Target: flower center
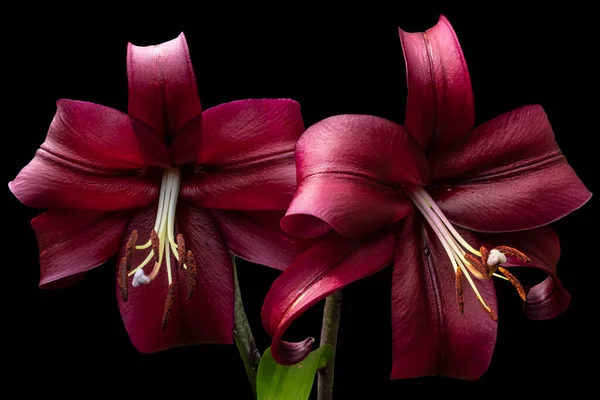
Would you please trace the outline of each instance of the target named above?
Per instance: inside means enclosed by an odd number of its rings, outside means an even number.
[[[497,321],[497,316],[484,300],[471,276],[472,275],[479,279],[489,279],[493,276],[509,281],[517,290],[522,300],[526,301],[526,292],[518,280],[501,265],[507,262],[507,255],[518,259],[524,262],[532,262],[529,258],[519,250],[506,246],[498,246],[490,251],[482,246],[477,250],[464,240],[445,216],[425,189],[418,187],[410,187],[405,189],[406,195],[413,201],[440,241],[450,260],[455,273],[455,284],[458,303],[461,315],[464,311],[463,288],[462,276],[466,278],[480,303],[491,318]]]
[[[196,287],[196,265],[192,251],[186,251],[184,237],[180,234],[175,238],[174,231],[176,206],[181,180],[181,173],[179,169],[165,169],[163,174],[155,224],[150,233],[150,239],[142,245],[136,245],[138,238],[137,230],[132,231],[125,250],[125,256],[121,259],[119,267],[118,280],[122,300],[127,302],[128,294],[128,278],[132,277],[131,285],[135,288],[153,282],[159,275],[164,261],[168,283],[168,289],[162,323],[162,329],[164,329],[168,320],[173,305],[175,288],[173,284],[171,261],[171,253],[177,261],[177,267],[187,271],[187,298],[190,299]],[[139,265],[132,269],[132,261],[135,251],[150,249],[146,257]],[[153,267],[149,275],[145,273],[144,268],[152,263]]]

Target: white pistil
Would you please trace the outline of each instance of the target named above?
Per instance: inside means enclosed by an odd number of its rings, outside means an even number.
[[[132,281],[132,286],[135,287],[139,287],[140,285],[144,285],[150,283],[150,278],[146,275],[142,269],[140,269],[135,272],[134,277]]]
[[[495,266],[499,264],[503,264],[507,262],[507,260],[506,256],[496,249],[492,249],[488,257],[487,263],[489,267]]]

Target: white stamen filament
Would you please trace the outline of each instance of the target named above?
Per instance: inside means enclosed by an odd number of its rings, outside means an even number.
[[[128,273],[128,276],[134,275],[134,287],[148,282],[142,282],[139,277],[147,277],[149,281],[154,280],[160,271],[164,256],[167,270],[168,285],[172,285],[171,254],[179,261],[177,246],[174,242],[174,235],[175,215],[176,207],[180,185],[181,175],[179,169],[166,169],[163,174],[157,211],[157,215],[154,227],[156,233],[159,241],[159,253],[153,269],[149,275],[144,275],[143,268],[155,257],[154,250],[151,250],[142,263],[134,269]],[[148,240],[144,245],[136,246],[136,250],[147,249],[152,245],[152,241]]]
[[[427,204],[435,213],[439,217],[450,232],[458,242],[470,252],[478,257],[482,254],[467,243],[460,235],[455,229],[448,219],[445,216],[431,197],[425,190],[420,190],[422,191],[416,193],[417,195],[421,195]]]
[[[510,282],[511,281],[507,278],[499,274],[495,273],[493,273],[493,276]]]
[[[452,264],[455,274],[457,271],[457,267],[461,269],[476,296],[483,306],[489,311],[492,311],[483,299],[472,278],[471,273],[480,279],[484,276],[478,271],[465,259],[464,254],[470,252],[478,257],[482,254],[467,243],[454,228],[424,189],[419,187],[404,191],[413,202],[431,227],[443,246]]]

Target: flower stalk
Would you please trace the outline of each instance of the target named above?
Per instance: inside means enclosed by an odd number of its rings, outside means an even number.
[[[256,379],[258,367],[261,357],[256,345],[249,323],[244,310],[237,273],[236,266],[235,256],[232,256],[232,260],[235,284],[235,302],[234,325],[234,339],[244,365],[255,399],[256,397]]]
[[[330,345],[333,348],[334,354],[328,361],[324,368],[320,369],[318,373],[318,400],[333,400],[333,394],[334,373],[335,357],[335,353],[337,341],[338,331],[341,314],[341,309],[342,291],[338,290],[326,298],[323,319],[320,343],[320,346]]]

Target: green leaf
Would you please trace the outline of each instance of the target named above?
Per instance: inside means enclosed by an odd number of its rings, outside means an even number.
[[[308,400],[312,388],[315,374],[318,369],[323,368],[334,353],[333,349],[330,345],[326,345],[310,353],[308,357],[300,363],[290,366],[283,366],[277,363],[272,357],[270,348],[267,349],[263,355],[258,368],[257,383],[257,392],[258,400]]]

